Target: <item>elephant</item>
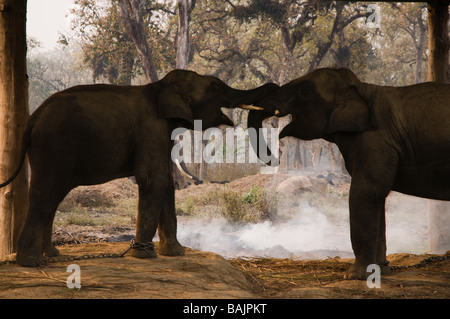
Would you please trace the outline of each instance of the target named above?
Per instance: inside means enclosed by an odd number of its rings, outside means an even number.
[[[344,159],[347,171],[351,176],[349,199],[350,223],[350,237],[355,257],[355,262],[346,273],[345,279],[363,279],[367,277],[366,267],[371,264],[379,264],[382,275],[390,273],[386,256],[385,214],[385,200],[391,190],[414,196],[442,200],[450,200],[450,94],[450,84],[434,83],[424,83],[401,87],[378,86],[360,81],[353,72],[347,69],[321,68],[279,87],[254,104],[265,109],[261,111],[249,111],[248,126],[257,129],[261,128],[263,120],[274,115],[281,117],[288,115],[293,119],[280,131],[279,138],[290,136],[305,140],[322,138],[337,145]],[[256,151],[268,147],[259,137],[251,142]],[[278,159],[271,155],[272,162]]]
[[[138,185],[138,209],[135,239],[137,243],[150,243],[158,230],[160,240],[158,250],[161,255],[176,256],[186,253],[176,237],[177,222],[175,213],[174,188],[171,167],[172,130],[179,127],[193,129],[193,120],[201,120],[203,129],[225,124],[233,126],[233,122],[221,111],[221,107],[252,109],[251,104],[278,86],[271,82],[251,90],[240,90],[230,87],[214,76],[204,76],[188,70],[173,70],[157,82],[139,86],[120,86],[105,84],[82,85],[73,87],[52,95],[31,115],[24,130],[20,155],[21,160],[14,174],[0,188],[10,183],[20,171],[27,153],[31,172],[29,190],[29,206],[26,219],[17,243],[16,263],[27,267],[45,264],[46,257],[56,256],[60,254],[52,242],[52,225],[57,207],[70,190],[80,185],[100,184],[118,178],[134,176]],[[140,258],[157,257],[157,252],[133,248],[130,255]]]

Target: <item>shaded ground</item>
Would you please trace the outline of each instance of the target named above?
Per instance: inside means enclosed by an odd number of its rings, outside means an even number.
[[[245,274],[216,254],[205,252],[189,251],[186,256],[174,258],[161,257],[149,260],[143,260],[130,257],[97,259],[59,263],[51,263],[43,268],[31,268],[10,264],[0,266],[0,298],[108,298],[242,298],[253,298],[253,288]],[[86,244],[61,247],[62,256],[75,255],[94,254],[100,251],[106,253],[121,253],[130,245],[127,243],[92,243]],[[67,266],[74,263],[80,266],[81,278],[81,289],[68,289],[66,281],[70,273],[66,272]]]
[[[0,298],[36,298],[40,299],[55,298],[69,299],[100,298],[158,298],[181,299],[249,299],[332,298],[344,299],[391,298],[402,299],[433,298],[450,299],[450,260],[433,263],[422,268],[402,270],[381,279],[381,288],[369,289],[365,281],[350,281],[341,279],[352,261],[348,259],[339,259],[300,261],[289,259],[260,258],[227,260],[216,254],[188,249],[185,257],[163,257],[147,260],[138,259],[127,256],[120,258],[100,258],[49,263],[46,267],[40,268],[23,267],[13,264],[0,265]],[[108,253],[120,254],[128,247],[129,243],[88,243],[76,245],[65,245],[60,247],[62,258],[87,254]],[[388,257],[392,265],[403,266],[413,265],[428,257],[424,255],[395,254]],[[66,280],[70,274],[66,271],[69,264],[76,264],[80,266],[81,278],[81,288],[68,289]]]

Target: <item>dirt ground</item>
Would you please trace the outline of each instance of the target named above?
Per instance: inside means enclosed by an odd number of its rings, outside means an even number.
[[[118,298],[151,299],[450,299],[450,253],[441,256],[440,261],[424,264],[417,268],[409,267],[428,259],[432,255],[406,254],[389,254],[390,266],[408,266],[381,278],[381,288],[369,288],[366,281],[343,280],[343,275],[354,259],[337,257],[312,260],[301,260],[294,258],[249,257],[225,258],[215,253],[186,248],[187,254],[181,257],[159,257],[155,259],[137,259],[128,255],[118,258],[96,258],[84,260],[68,260],[52,262],[41,268],[22,267],[13,263],[0,264],[0,299],[114,299]],[[120,254],[126,250],[134,233],[133,226],[88,226],[65,225],[54,227],[54,238],[61,253],[60,258],[108,253]],[[135,197],[136,193],[133,185],[128,182],[122,183],[116,181],[101,188],[92,188],[92,192],[112,194],[114,198]],[[240,188],[247,191],[256,183],[260,185],[268,181],[268,176],[260,175],[235,181],[232,185],[234,189]],[[71,273],[66,270],[71,263],[80,266],[81,288],[68,288],[67,281]],[[201,185],[184,190],[177,198],[193,196],[197,193],[204,193],[212,185]],[[85,198],[93,198],[85,188],[79,190]],[[5,259],[14,260],[15,256],[11,255]],[[279,181],[286,177],[278,176]]]
[[[351,263],[352,259],[335,259],[301,261],[290,259],[256,258],[243,258],[227,260],[214,253],[187,249],[187,255],[180,257],[159,257],[155,259],[139,259],[128,256],[117,258],[102,258],[57,262],[52,262],[41,268],[30,268],[8,263],[0,266],[0,299],[115,299],[119,298],[186,299],[378,299],[450,299],[450,255],[446,255],[446,260],[429,264],[424,267],[399,270],[388,276],[381,276],[381,288],[368,288],[366,281],[342,280],[344,273]],[[120,254],[126,250],[128,243],[85,243],[60,246],[61,258],[102,253]],[[388,258],[393,266],[408,266],[417,264],[431,255],[392,254]],[[67,282],[72,272],[66,272],[69,264],[77,264],[80,268],[80,288],[68,289]],[[9,258],[14,259],[13,254]]]

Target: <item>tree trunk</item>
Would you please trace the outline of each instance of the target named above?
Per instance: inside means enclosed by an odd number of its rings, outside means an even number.
[[[0,182],[4,181],[11,177],[16,169],[19,161],[19,153],[21,145],[21,139],[26,122],[29,116],[28,107],[28,81],[26,71],[26,12],[27,0],[3,0],[0,6],[0,162]],[[13,182],[0,190],[0,256],[14,252],[16,248],[17,239],[26,217],[28,205],[28,191],[27,164],[24,162],[22,171]]]
[[[146,79],[149,83],[158,81],[158,77],[154,63],[153,56],[146,39],[145,31],[141,11],[141,0],[119,0],[119,10],[122,22],[127,32],[133,40],[140,59]]]
[[[294,168],[297,172],[298,171],[302,170],[303,166],[302,160],[301,157],[301,146],[300,141],[299,139],[295,139],[293,142],[294,146],[294,150],[293,154],[294,158]]]
[[[427,203],[428,223],[428,227],[429,247],[430,253],[434,253],[441,254],[446,252],[450,250],[450,203],[446,201],[428,200]]]
[[[188,0],[178,0],[178,21],[176,43],[176,69],[187,69],[188,64],[189,52],[189,15]]]
[[[293,58],[292,54],[294,46],[293,42],[290,35],[288,26],[287,21],[281,29],[283,53],[282,63],[278,77],[277,84],[282,85],[286,84],[290,80],[289,75],[292,69],[292,64]],[[292,137],[285,137],[279,144],[280,156],[279,171],[284,172],[289,171],[289,150],[292,141]],[[278,123],[279,127],[283,127],[289,123],[287,119],[278,119]]]
[[[289,136],[284,138],[279,141],[279,165],[278,172],[286,172],[289,170],[288,163],[288,153],[290,142],[290,140],[293,138]],[[282,118],[277,118],[279,131],[280,132],[289,122],[290,121],[288,117],[284,117]]]
[[[277,81],[279,85],[283,85],[290,81],[290,72],[292,71],[293,63],[293,52],[295,45],[289,32],[288,22],[286,21],[284,26],[281,29],[282,41],[282,47],[284,53],[282,59],[282,63],[278,77],[278,81]]]
[[[342,25],[341,17],[344,6],[341,2],[336,2],[336,14],[331,32],[328,38],[328,41],[324,42],[319,42],[318,47],[317,53],[311,61],[308,71],[308,73],[312,72],[313,70],[317,68],[324,57],[329,50],[337,33],[344,29],[345,25]]]
[[[428,3],[428,19],[429,41],[428,80],[428,81],[443,82],[448,82],[448,52],[449,48],[448,29],[448,5],[438,0],[434,0]]]
[[[416,47],[416,66],[415,83],[419,83],[422,82],[422,69],[423,51],[425,43],[425,38],[427,30],[427,28],[422,19],[422,10],[420,10],[417,19],[417,23],[419,31],[419,40]]]
[[[331,162],[331,172],[334,173],[336,172],[336,157],[335,153],[333,149],[333,144],[331,142],[327,142],[327,147],[329,154]]]
[[[448,27],[448,6],[438,1],[433,1],[428,3],[429,43],[428,78],[429,81],[440,82],[448,82],[448,52],[449,48]],[[428,200],[428,210],[427,208],[428,218],[429,248],[431,253],[443,253],[450,249],[450,202]]]

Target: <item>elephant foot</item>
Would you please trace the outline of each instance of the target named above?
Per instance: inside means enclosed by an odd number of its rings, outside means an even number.
[[[45,248],[44,251],[44,256],[51,257],[55,257],[60,255],[60,253],[58,249],[52,244],[51,244]]]
[[[133,257],[143,259],[153,258],[157,258],[157,254],[156,251],[150,252],[138,249],[133,249],[130,251],[130,255]]]
[[[351,280],[363,280],[367,279],[368,274],[365,267],[358,267],[354,265],[352,265],[350,269],[344,274],[344,279]]]
[[[169,244],[170,243],[161,243],[161,241],[159,245],[158,252],[159,254],[165,256],[184,256],[185,254],[185,250],[183,246],[177,241],[176,241]]]
[[[157,254],[155,248],[154,250],[154,245],[152,242],[144,243],[140,243],[132,242],[132,247],[130,253],[132,257],[144,259],[151,258],[157,258]]]
[[[36,256],[34,255],[29,255],[22,253],[19,251],[16,256],[16,264],[18,264],[22,266],[31,267],[37,267],[46,266],[46,262],[44,257],[41,255]]]
[[[344,274],[344,279],[353,280],[365,280],[374,272],[368,272],[367,269],[368,265],[357,265],[356,263]],[[380,275],[389,275],[391,272],[387,262],[380,265]]]

